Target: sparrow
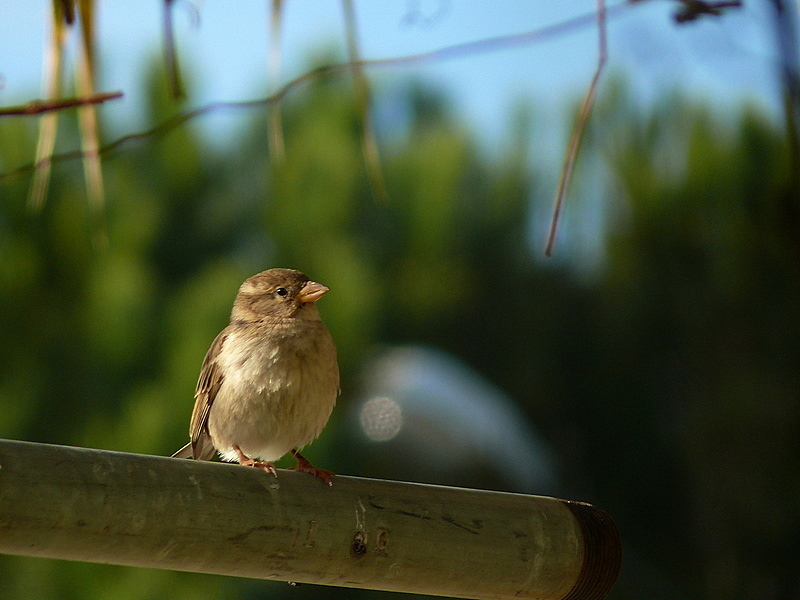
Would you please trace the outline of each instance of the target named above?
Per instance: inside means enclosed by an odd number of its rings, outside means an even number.
[[[292,470],[311,473],[331,485],[332,472],[315,467],[297,451],[315,439],[327,423],[339,393],[339,373],[335,345],[329,332],[321,320],[316,302],[330,290],[295,269],[272,268],[250,277],[241,285],[235,299],[229,323],[213,341],[203,361],[195,393],[195,402],[189,429],[190,441],[172,457],[210,460],[216,451],[223,460],[260,468],[277,476],[273,463],[290,451],[298,463]]]

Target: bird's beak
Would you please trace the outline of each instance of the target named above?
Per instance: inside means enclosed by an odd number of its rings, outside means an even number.
[[[315,302],[328,292],[329,288],[319,283],[313,281],[309,281],[305,285],[295,297],[302,303]]]

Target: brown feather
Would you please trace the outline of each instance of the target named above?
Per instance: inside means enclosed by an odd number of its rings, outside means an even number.
[[[220,352],[228,335],[226,327],[213,341],[204,359],[202,366],[195,393],[195,401],[189,431],[191,441],[193,457],[197,460],[208,460],[214,455],[214,448],[209,438],[208,431],[208,419],[211,407],[221,386],[224,377],[220,370],[216,359]]]
[[[247,279],[240,287],[234,303],[229,324],[213,341],[204,358],[195,393],[195,401],[189,429],[190,442],[173,456],[210,461],[216,450],[223,460],[251,463],[254,457],[266,465],[290,451],[294,452],[317,437],[328,419],[338,396],[339,376],[335,346],[317,311],[316,301],[328,292],[328,287],[312,281],[301,272],[289,269],[270,269]],[[329,473],[308,466],[305,461],[297,467],[317,474],[329,481]]]

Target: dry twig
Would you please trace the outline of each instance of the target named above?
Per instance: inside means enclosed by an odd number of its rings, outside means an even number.
[[[566,196],[581,142],[593,108],[600,78],[607,60],[607,47],[606,8],[604,0],[597,0],[597,16],[599,36],[598,59],[596,69],[581,106],[578,118],[572,132],[565,157],[556,197],[545,249],[545,256],[551,256],[555,241],[557,229],[564,200]]]
[[[113,92],[99,92],[87,97],[82,97],[55,99],[33,100],[25,104],[0,108],[0,117],[5,116],[28,116],[35,115],[67,109],[90,104],[100,104],[104,102],[121,98],[124,94],[120,91]]]
[[[572,33],[597,21],[597,14],[593,12],[578,16],[555,24],[521,33],[482,39],[449,46],[428,52],[388,58],[352,61],[325,66],[310,70],[288,82],[275,93],[265,98],[247,101],[215,102],[175,115],[147,130],[125,135],[100,148],[100,156],[110,153],[132,142],[163,135],[192,119],[221,110],[240,110],[267,106],[282,102],[285,97],[297,89],[320,78],[335,75],[357,69],[401,67],[462,58],[474,55],[542,42]],[[0,172],[0,179],[26,174],[35,169],[37,163],[31,163],[6,172]],[[52,156],[51,161],[55,163],[83,158],[81,151],[70,151]],[[625,3],[606,8],[606,18],[631,8],[631,4]]]

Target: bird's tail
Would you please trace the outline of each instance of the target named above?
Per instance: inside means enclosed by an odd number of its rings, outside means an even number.
[[[191,441],[184,446],[172,455],[173,458],[181,458],[190,459],[194,458],[193,455],[193,450]]]

